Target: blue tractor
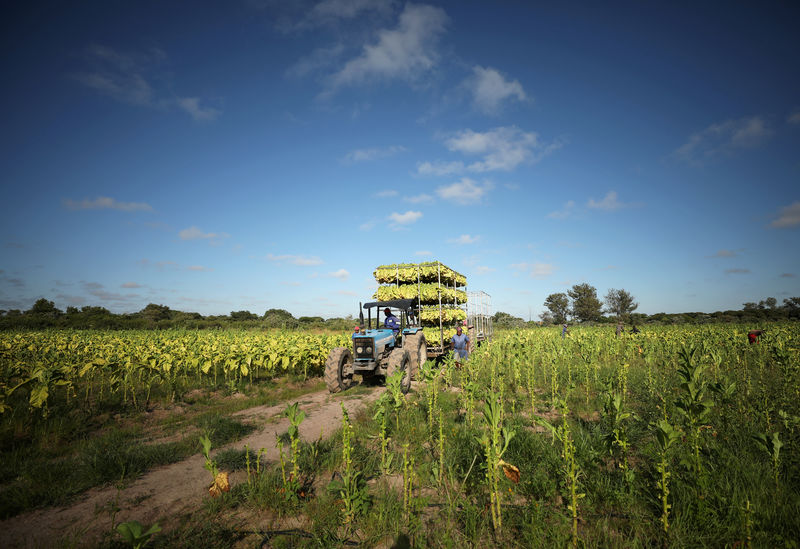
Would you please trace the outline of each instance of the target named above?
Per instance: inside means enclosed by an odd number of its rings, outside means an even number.
[[[414,307],[418,301],[414,299],[398,299],[394,300],[369,302],[360,307],[359,316],[359,329],[352,337],[352,349],[348,347],[338,347],[331,350],[325,366],[325,381],[330,392],[334,393],[346,390],[353,384],[355,375],[361,375],[363,379],[379,376],[388,377],[399,371],[404,372],[401,385],[404,394],[410,390],[412,378],[427,358],[427,344]],[[385,321],[381,323],[380,314],[387,309],[399,311],[399,323],[393,327],[387,326]],[[365,325],[364,310],[368,311]],[[372,313],[375,308],[374,320]]]

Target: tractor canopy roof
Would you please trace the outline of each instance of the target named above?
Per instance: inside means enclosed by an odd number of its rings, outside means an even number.
[[[369,309],[375,307],[383,308],[384,307],[388,307],[406,310],[412,307],[417,303],[417,299],[394,299],[396,300],[378,301],[365,303],[363,306],[364,309]]]

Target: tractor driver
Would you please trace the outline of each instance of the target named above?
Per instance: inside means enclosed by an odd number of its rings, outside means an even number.
[[[396,336],[399,332],[400,324],[398,318],[392,314],[391,310],[388,307],[383,310],[386,316],[384,322],[384,326],[393,330],[393,331]]]

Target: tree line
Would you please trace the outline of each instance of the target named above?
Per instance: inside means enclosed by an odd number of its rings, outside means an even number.
[[[70,306],[63,311],[56,307],[54,302],[41,297],[29,310],[0,310],[0,330],[17,329],[67,328],[78,329],[167,329],[171,328],[196,329],[242,328],[263,329],[313,329],[352,330],[355,320],[351,317],[325,319],[319,316],[304,316],[296,317],[284,309],[268,309],[262,316],[246,310],[231,311],[229,315],[212,315],[204,316],[196,312],[186,312],[174,310],[165,305],[151,303],[138,312],[117,314],[98,306],[85,306],[81,308]]]
[[[546,310],[539,315],[541,322],[530,322],[504,312],[495,313],[493,320],[496,327],[503,328],[523,327],[527,325],[540,325],[563,324],[569,322],[590,322],[603,323],[622,322],[632,324],[661,324],[731,322],[758,324],[756,323],[791,319],[800,320],[800,297],[785,298],[781,306],[773,296],[760,301],[744,303],[741,310],[718,311],[711,313],[699,312],[642,314],[635,312],[639,305],[632,294],[624,289],[609,289],[602,301],[598,298],[597,288],[587,283],[573,285],[567,292],[549,294],[543,304]]]

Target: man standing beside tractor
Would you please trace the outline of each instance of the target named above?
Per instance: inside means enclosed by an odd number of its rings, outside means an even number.
[[[470,340],[468,336],[463,333],[462,326],[459,324],[456,328],[456,334],[452,336],[451,340],[452,344],[456,367],[460,369],[462,360],[466,361],[468,357],[468,347]]]

